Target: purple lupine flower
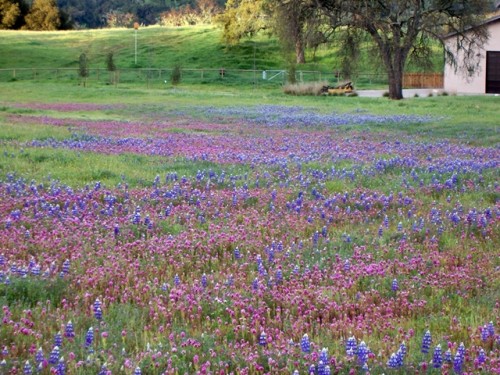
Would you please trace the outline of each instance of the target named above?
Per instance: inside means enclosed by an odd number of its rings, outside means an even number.
[[[403,230],[403,226],[402,222],[399,222],[397,227],[397,231],[400,232]]]
[[[314,375],[316,374],[316,370],[315,365],[310,365],[308,374],[310,375]]]
[[[37,351],[35,355],[35,360],[38,365],[44,361],[44,354],[42,348],[40,347]]]
[[[136,209],[133,216],[132,221],[132,223],[137,225],[138,224],[140,223],[141,219],[140,207],[136,207]]]
[[[54,338],[54,346],[60,348],[62,345],[62,336],[60,332],[57,332]]]
[[[98,310],[97,309],[101,307],[102,305],[102,304],[99,298],[96,298],[96,299],[93,305],[93,309],[94,313]]]
[[[312,350],[311,349],[309,338],[307,334],[304,334],[304,335],[301,340],[300,344],[302,352],[307,353],[308,353]]]
[[[422,341],[421,352],[428,355],[432,340],[431,334],[429,330],[427,330],[424,335]]]
[[[240,251],[238,247],[236,247],[234,251],[234,256],[236,260],[240,259],[241,257]]]
[[[357,342],[355,337],[353,336],[352,336],[348,338],[346,344],[346,354],[350,357],[354,356],[357,352]]]
[[[23,370],[23,373],[26,375],[31,375],[32,373],[32,366],[31,366],[29,361],[27,360],[25,363]]]
[[[92,345],[94,337],[93,327],[90,327],[87,332],[85,338],[85,347],[89,347]]]
[[[453,364],[453,368],[455,372],[455,373],[460,374],[462,373],[462,370],[463,360],[459,351],[458,350],[454,358]]]
[[[399,290],[399,284],[397,279],[393,279],[391,286],[392,291],[397,292],[395,291]]]
[[[441,368],[443,362],[442,355],[441,345],[437,345],[434,350],[432,362],[434,368]],[[451,351],[450,354],[451,356]]]
[[[378,230],[378,236],[381,237],[383,236],[383,228],[381,225]]]
[[[328,355],[328,349],[326,348],[322,348],[321,353],[320,351],[319,359],[324,362],[322,363],[328,364],[329,360]]]
[[[485,324],[482,329],[481,332],[481,339],[483,342],[487,341],[489,337],[488,326]]]
[[[102,321],[102,311],[101,307],[98,307],[95,311],[95,313],[94,314],[96,319],[100,321],[101,319]]]
[[[346,259],[344,263],[344,271],[347,272],[350,270],[350,263],[349,259]]]
[[[105,364],[107,363],[103,364],[98,374],[99,375],[107,375],[108,370],[107,368],[107,364]]]
[[[142,373],[140,367],[137,366],[134,371],[134,375],[141,375]]]
[[[261,276],[265,276],[267,273],[265,268],[261,262],[258,266],[258,271]]]
[[[59,359],[60,351],[58,346],[55,346],[51,352],[50,355],[49,359],[49,363],[54,365],[58,363]]]
[[[279,268],[276,272],[276,282],[277,284],[281,284],[283,280],[283,276],[281,268],[280,270]]]
[[[264,331],[262,331],[259,338],[259,345],[262,346],[266,346],[267,344],[267,337]]]
[[[70,267],[70,263],[69,259],[66,259],[63,263],[62,267],[62,271],[64,274],[68,274],[69,272]]]
[[[359,364],[362,365],[363,365],[367,362],[368,358],[369,350],[365,342],[363,341],[362,340],[360,344],[359,344],[357,352]]]
[[[487,326],[488,335],[491,337],[494,337],[495,336],[495,332],[493,323],[494,322],[490,321]]]
[[[484,349],[481,348],[479,351],[478,357],[477,360],[480,365],[484,363],[485,363],[486,359],[486,357]]]
[[[252,288],[255,292],[256,291],[259,289],[259,283],[257,278],[255,278],[252,283]]]
[[[57,370],[57,375],[66,375],[66,365],[63,357],[61,357],[58,363]]]
[[[331,370],[329,365],[326,365],[324,369],[324,375],[331,375]]]
[[[66,324],[64,336],[68,338],[74,338],[75,336],[75,335],[72,322],[70,321]]]
[[[394,369],[399,367],[398,360],[396,353],[392,353],[387,363],[387,366],[390,368],[394,368]]]
[[[317,367],[317,375],[324,375],[325,367],[325,366],[324,362],[320,360]]]
[[[177,273],[174,278],[174,284],[177,286],[181,285],[180,284],[180,279]]]
[[[461,342],[457,350],[457,352],[460,356],[462,362],[464,362],[465,358],[465,351],[466,353],[465,345]]]
[[[201,281],[202,287],[205,288],[207,287],[207,278],[205,272],[202,276]]]
[[[407,353],[407,349],[404,341],[403,343],[401,343],[399,351],[401,351],[403,359],[405,358],[403,357],[405,357]]]
[[[118,224],[115,224],[114,227],[114,236],[116,237],[118,236],[120,232],[120,228]]]

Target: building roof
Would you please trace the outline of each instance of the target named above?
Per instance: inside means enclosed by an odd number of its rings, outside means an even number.
[[[479,26],[488,25],[500,22],[500,14],[497,14],[497,15],[487,19],[479,25],[476,26]],[[458,32],[453,32],[444,36],[444,39],[447,39],[458,34]],[[465,30],[466,31],[472,29],[472,27]],[[499,3],[500,5],[500,0]]]

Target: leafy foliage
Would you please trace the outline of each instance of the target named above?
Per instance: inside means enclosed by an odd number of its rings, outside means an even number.
[[[225,9],[224,13],[220,15],[216,18],[216,22],[223,28],[223,39],[226,44],[233,45],[237,43],[243,38],[251,36],[262,30],[269,28],[269,21],[266,15],[265,0],[228,0]]]
[[[43,31],[57,30],[61,24],[60,14],[55,0],[34,0],[29,13],[25,18],[26,23],[25,28],[29,30],[45,30]]]
[[[15,24],[17,19],[20,15],[20,11],[19,4],[16,2],[8,0],[0,0],[0,29],[9,29]]]

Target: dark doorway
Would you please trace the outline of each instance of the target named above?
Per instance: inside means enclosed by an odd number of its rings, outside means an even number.
[[[500,51],[487,51],[486,60],[486,93],[500,93]]]

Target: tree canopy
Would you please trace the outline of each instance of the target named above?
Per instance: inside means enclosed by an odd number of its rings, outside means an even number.
[[[29,30],[45,30],[43,31],[57,30],[61,24],[60,13],[57,5],[56,0],[34,0],[31,7],[30,12],[26,15],[25,20],[26,23],[24,27]]]
[[[13,1],[7,0],[0,0],[0,29],[8,29],[12,27],[16,22],[17,18],[20,16],[21,12],[18,3]]]

